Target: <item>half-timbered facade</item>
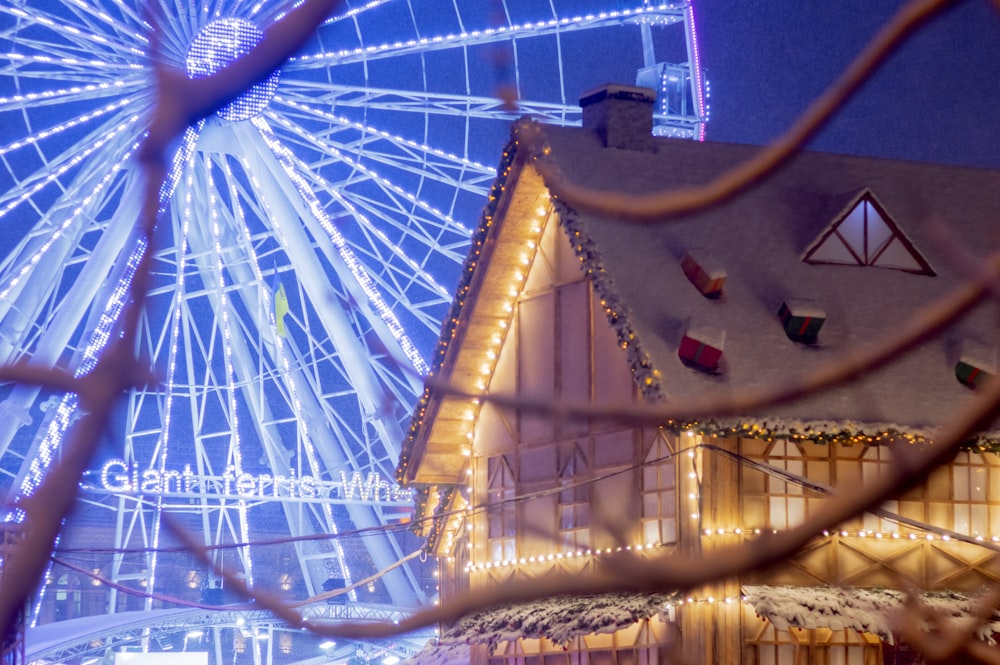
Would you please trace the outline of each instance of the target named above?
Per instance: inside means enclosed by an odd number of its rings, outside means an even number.
[[[497,406],[472,394],[516,395],[534,403],[659,404],[786,383],[899,330],[922,307],[956,292],[970,264],[994,246],[1000,173],[806,152],[746,193],[682,220],[636,226],[580,211],[552,197],[537,167],[540,159],[573,182],[623,194],[702,184],[753,155],[755,147],[658,140],[649,136],[651,102],[642,89],[613,85],[585,95],[583,129],[541,127],[526,120],[516,124],[440,344],[433,386],[419,404],[399,468],[400,480],[421,489],[420,511],[431,551],[438,557],[442,598],[561,570],[585,575],[603,557],[626,548],[643,557],[671,551],[698,556],[804,522],[831,490],[869,481],[892,463],[890,445],[932,445],[937,431],[995,371],[995,312],[975,308],[940,336],[858,382],[757,414],[637,425],[625,418],[567,418]],[[523,612],[497,610],[445,630],[443,643],[472,644],[472,663],[609,664],[666,662],[665,642],[678,643],[693,663],[916,663],[914,654],[894,639],[885,608],[899,605],[901,582],[934,593],[929,599],[960,615],[974,592],[1000,577],[1000,460],[997,433],[984,432],[927,483],[817,539],[785,564],[682,596],[668,596],[644,605],[631,596],[591,599],[592,615],[558,598]]]

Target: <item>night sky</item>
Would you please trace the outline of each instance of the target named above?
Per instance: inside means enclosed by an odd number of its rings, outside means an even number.
[[[997,4],[982,0],[966,0],[912,37],[902,50],[893,56],[811,145],[815,149],[883,157],[1000,168],[1000,12]],[[703,59],[711,86],[709,140],[760,144],[775,138],[839,73],[903,3],[896,0],[699,0],[695,6]]]

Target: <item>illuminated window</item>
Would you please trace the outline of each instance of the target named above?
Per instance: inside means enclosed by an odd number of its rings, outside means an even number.
[[[870,191],[866,190],[856,198],[847,213],[836,218],[833,222],[806,251],[803,260],[809,263],[822,263],[880,267],[930,275],[935,274],[929,264],[881,206]]]
[[[804,522],[806,513],[806,501],[802,484],[785,480],[769,474],[766,478],[769,509],[768,526],[774,529],[781,529],[793,527]],[[768,454],[767,463],[771,466],[786,471],[790,474],[801,477],[805,475],[805,463],[801,452],[795,444],[782,440],[776,442]]]
[[[990,504],[990,494],[996,494],[996,488],[1000,482],[1000,470],[992,456],[966,451],[959,452],[951,466],[954,530],[967,535],[984,537],[1000,534],[1000,506]]]
[[[516,505],[514,501],[516,488],[516,479],[511,466],[505,456],[497,456],[488,459],[488,546],[491,559],[497,561],[514,559],[516,555]]]
[[[643,537],[644,542],[669,543],[676,541],[676,491],[675,462],[672,451],[663,435],[658,435],[646,456],[643,471]]]
[[[749,662],[765,665],[797,665],[801,663],[813,663],[817,665],[865,665],[882,662],[883,645],[878,636],[871,633],[862,633],[851,629],[805,628],[796,628],[789,630],[777,630],[768,620],[755,615],[752,607],[746,605],[744,609],[744,622],[746,629]]]
[[[79,578],[75,575],[63,574],[59,578],[56,585],[56,616],[57,620],[63,620],[75,618],[80,616],[81,594],[81,586]]]
[[[880,475],[888,471],[892,462],[891,450],[887,446],[871,445],[866,447],[861,457],[861,482],[866,486],[876,482]],[[862,528],[868,532],[895,533],[899,532],[899,522],[868,513],[863,516]],[[899,514],[899,503],[896,499],[881,503],[881,508],[891,514]]]
[[[565,551],[573,551],[590,547],[590,498],[589,469],[586,459],[579,447],[574,444],[567,452],[560,464],[559,475],[560,483],[565,489],[559,493],[558,524],[561,542]]]

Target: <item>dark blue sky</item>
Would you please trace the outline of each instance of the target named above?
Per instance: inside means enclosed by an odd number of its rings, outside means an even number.
[[[893,56],[811,145],[819,150],[1000,168],[1000,12],[986,0],[965,0],[911,38],[900,52]],[[702,0],[695,2],[703,60],[711,85],[712,118],[708,132],[709,140],[760,144],[776,137],[839,73],[903,3],[895,0]]]

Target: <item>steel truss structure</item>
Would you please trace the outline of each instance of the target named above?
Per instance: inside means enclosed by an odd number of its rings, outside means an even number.
[[[151,31],[158,29],[161,61],[194,77],[214,72],[252,47],[289,6],[277,0],[11,0],[0,5],[0,223],[8,240],[0,267],[0,361],[67,367],[86,374],[118,328],[123,299],[140,257],[151,252],[155,266],[135,352],[162,376],[160,385],[128,394],[82,489],[81,510],[66,528],[59,547],[95,575],[87,580],[54,567],[36,606],[36,623],[88,613],[74,599],[95,584],[106,596],[93,611],[115,613],[162,607],[161,595],[212,596],[217,579],[173,545],[162,518],[168,515],[211,547],[218,562],[241,573],[252,584],[306,598],[382,571],[420,546],[402,529],[384,528],[404,517],[409,498],[392,481],[399,448],[487,190],[511,119],[526,113],[556,123],[578,123],[580,92],[609,80],[638,81],[659,91],[656,133],[698,139],[703,135],[708,110],[691,3],[636,0],[348,0],[346,10],[328,20],[301,54],[217,114],[189,128],[173,152],[154,247],[145,247],[133,230],[142,180],[134,159],[153,100]],[[0,386],[0,488],[9,507],[35,490],[76,417],[77,398],[19,385]],[[353,601],[412,608],[431,600],[436,587],[424,568],[411,561],[349,595]],[[515,110],[497,100],[497,89],[513,89],[521,101]],[[7,509],[6,521],[19,521],[17,509]],[[131,590],[101,586],[103,578]]]
[[[33,646],[27,650],[25,663],[68,663],[104,658],[113,653],[130,649],[136,650],[149,641],[149,626],[155,624],[159,641],[174,635],[183,635],[182,648],[190,651],[214,648],[217,661],[222,657],[219,634],[224,631],[241,634],[255,646],[278,642],[282,632],[291,630],[277,622],[269,613],[260,610],[241,608],[221,609],[217,611],[183,608],[121,613],[117,615],[88,617],[36,628]],[[325,662],[332,659],[343,660],[358,653],[393,654],[402,659],[416,654],[431,635],[417,633],[398,640],[369,641],[362,645],[348,640],[340,640],[340,645],[329,641],[316,662]],[[311,619],[365,621],[398,621],[406,615],[394,607],[353,603],[349,605],[316,605],[307,607],[303,614]],[[169,650],[175,643],[166,641]],[[313,662],[309,659],[298,662]]]

